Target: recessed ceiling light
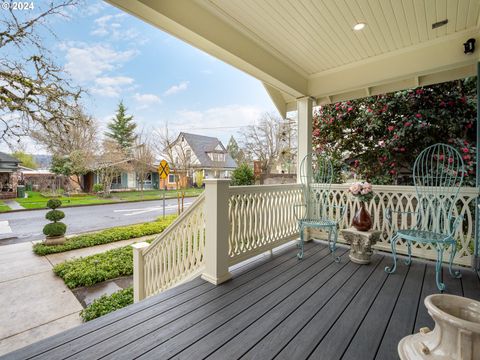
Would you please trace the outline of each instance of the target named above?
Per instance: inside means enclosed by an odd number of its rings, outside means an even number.
[[[358,23],[353,26],[353,30],[358,31],[359,31],[365,28],[366,24],[367,23]]]

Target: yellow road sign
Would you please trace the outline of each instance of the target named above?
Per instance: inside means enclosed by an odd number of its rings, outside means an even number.
[[[168,162],[166,160],[162,160],[159,165],[158,170],[159,175],[161,179],[166,179],[168,176],[170,172],[170,170]]]

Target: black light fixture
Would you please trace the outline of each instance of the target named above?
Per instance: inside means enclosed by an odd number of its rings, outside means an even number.
[[[463,44],[464,48],[464,53],[467,54],[472,54],[475,50],[475,44],[476,40],[474,38],[470,38]]]

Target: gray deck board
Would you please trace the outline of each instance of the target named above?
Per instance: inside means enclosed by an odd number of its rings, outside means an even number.
[[[410,268],[399,262],[396,274],[387,275],[383,268],[392,262],[388,254],[375,254],[370,265],[359,265],[349,262],[345,248],[337,250],[342,259],[340,263],[335,262],[324,244],[311,242],[306,244],[305,258],[300,262],[296,257],[294,245],[278,251],[271,258],[266,256],[235,269],[233,279],[216,287],[198,278],[188,283],[83,325],[6,355],[4,359],[130,359],[136,357],[155,359],[292,359],[397,359],[397,341],[424,326],[432,327],[433,323],[423,303],[425,296],[436,292],[434,263],[414,259]],[[443,273],[448,294],[463,295],[480,301],[480,280],[473,271],[462,267],[462,279],[452,279],[444,266]]]

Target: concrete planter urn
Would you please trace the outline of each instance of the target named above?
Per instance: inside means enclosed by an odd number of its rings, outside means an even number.
[[[44,244],[47,245],[61,245],[65,243],[66,241],[66,237],[62,235],[58,236],[47,236],[44,241]]]
[[[453,295],[441,294],[436,294],[425,297],[425,304],[431,317],[435,320],[435,326],[432,332],[429,328],[422,328],[419,333],[405,337],[400,342],[398,346],[398,351],[399,355],[402,360],[411,359],[442,359],[480,360],[480,302],[470,299]]]

